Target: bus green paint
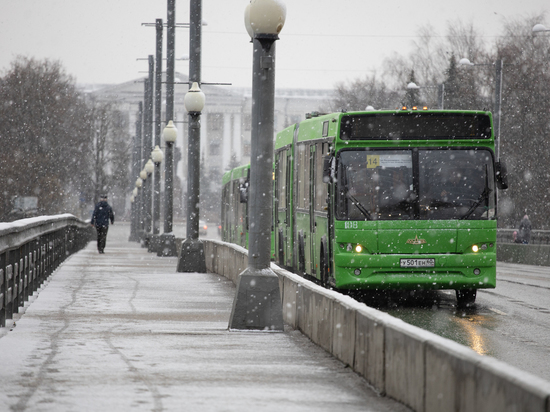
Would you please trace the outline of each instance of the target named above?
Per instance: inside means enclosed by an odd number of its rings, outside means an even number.
[[[397,110],[391,111],[336,113],[309,118],[278,133],[275,140],[273,230],[273,255],[275,261],[301,275],[316,279],[322,284],[339,289],[449,289],[474,291],[479,288],[494,288],[496,284],[496,167],[491,113],[483,111],[423,111]],[[323,157],[332,157],[334,180],[323,184]],[[357,187],[370,193],[355,194],[354,179],[372,183],[358,183]],[[239,167],[235,175],[242,179],[243,169]],[[360,200],[360,195],[369,206],[365,207]],[[433,267],[418,266],[433,262]],[[451,187],[456,175],[459,182]],[[231,180],[224,177],[224,187]],[[361,246],[361,252],[354,250],[357,245]]]

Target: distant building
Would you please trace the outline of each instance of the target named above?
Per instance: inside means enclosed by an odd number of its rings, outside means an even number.
[[[221,193],[221,179],[224,172],[238,165],[250,163],[251,125],[251,89],[226,86],[202,85],[201,89],[206,94],[206,104],[201,116],[201,174],[201,192]],[[316,111],[323,106],[327,106],[333,95],[333,90],[275,89],[275,132],[304,119],[306,113]],[[184,194],[186,190],[187,162],[187,115],[183,101],[188,89],[188,76],[180,73],[175,73],[175,123],[178,130],[175,159],[177,163],[176,175],[180,180],[179,193],[175,193],[174,206],[176,217],[181,216],[185,207]],[[144,78],[116,85],[110,85],[88,90],[96,99],[115,100],[119,102],[119,109],[127,118],[131,135],[135,136],[139,102],[144,102]],[[210,211],[201,209],[201,216],[215,220],[218,209]],[[165,113],[165,90],[163,86],[162,97],[162,130],[166,124]],[[164,152],[164,142],[161,136],[161,148]]]

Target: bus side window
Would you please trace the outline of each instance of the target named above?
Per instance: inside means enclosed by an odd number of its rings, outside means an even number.
[[[328,156],[324,156],[323,147],[327,144],[318,144],[317,149],[315,153],[315,162],[317,166],[316,170],[315,195],[315,211],[327,211],[327,200],[328,186],[326,182],[324,182],[325,171],[324,170],[324,160]]]
[[[300,144],[298,145],[297,174],[297,191],[296,198],[297,208],[308,209],[310,204],[309,183],[309,169],[310,164],[309,157],[310,156],[309,145]]]

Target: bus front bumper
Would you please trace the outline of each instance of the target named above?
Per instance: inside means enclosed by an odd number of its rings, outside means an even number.
[[[441,289],[492,288],[496,286],[496,253],[464,254],[425,255],[393,255],[349,254],[337,254],[334,261],[334,287],[341,289]],[[434,259],[434,267],[401,267],[401,259]]]

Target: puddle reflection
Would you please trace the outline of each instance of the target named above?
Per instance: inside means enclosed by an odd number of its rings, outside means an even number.
[[[408,323],[457,342],[470,348],[481,355],[492,355],[492,349],[488,335],[484,330],[492,330],[496,327],[497,317],[487,308],[482,305],[477,304],[470,308],[457,308],[455,294],[441,291],[357,291],[349,294],[355,299],[377,309],[385,312]]]

